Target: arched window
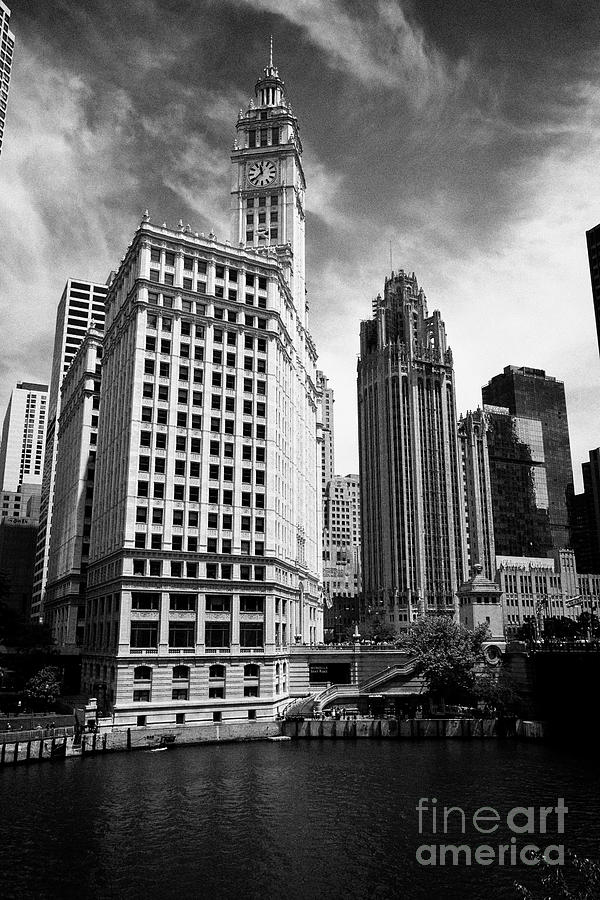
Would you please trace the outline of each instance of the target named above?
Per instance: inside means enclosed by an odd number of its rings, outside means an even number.
[[[151,680],[152,676],[152,671],[151,667],[147,666],[139,666],[134,669],[134,681],[147,681]]]
[[[280,674],[280,664],[278,663],[276,663],[275,669],[275,673],[278,678]]]
[[[217,678],[221,679],[225,678],[225,666],[217,664],[210,666],[209,671],[209,678]]]
[[[190,675],[190,670],[188,666],[183,665],[179,665],[174,667],[173,672],[173,678],[176,680],[188,680]]]
[[[246,664],[244,667],[244,678],[258,678],[260,674],[260,667],[255,664]]]

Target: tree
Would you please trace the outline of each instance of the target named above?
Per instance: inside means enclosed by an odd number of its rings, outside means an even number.
[[[450,616],[434,616],[420,619],[412,625],[401,643],[402,648],[416,657],[416,674],[422,675],[430,692],[437,697],[444,699],[472,688],[475,678],[476,666],[484,662],[483,643],[489,635],[487,626],[481,625],[472,631],[458,624]]]
[[[375,642],[390,642],[396,640],[398,636],[396,631],[393,626],[385,622],[378,613],[361,629],[361,635],[364,639],[371,640]]]
[[[549,866],[545,861],[542,852],[535,853],[541,866],[539,884],[540,890],[533,891],[520,883],[514,882],[519,896],[525,900],[595,900],[600,894],[600,865],[591,859],[567,852],[566,857],[562,864]]]
[[[510,675],[500,666],[492,671],[488,670],[483,672],[476,677],[473,689],[474,696],[493,708],[503,711],[511,708],[520,700],[520,696]]]
[[[25,694],[31,702],[34,707],[47,708],[53,704],[60,694],[61,686],[61,680],[59,670],[54,667],[49,666],[42,669],[28,681],[25,687]]]

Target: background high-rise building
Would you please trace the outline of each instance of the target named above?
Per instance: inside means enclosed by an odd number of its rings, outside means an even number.
[[[600,347],[600,223],[586,232],[586,236],[593,302],[594,308],[598,342]]]
[[[549,514],[548,468],[544,448],[542,426],[540,420],[511,415],[507,408],[485,405],[484,410],[488,420],[487,434],[495,547],[498,556],[549,557],[553,555],[553,542]]]
[[[323,496],[324,496],[327,484],[334,477],[334,455],[335,451],[334,438],[334,390],[329,387],[328,379],[322,371],[317,372],[319,386],[321,393],[321,468],[322,476],[321,480]]]
[[[50,627],[56,646],[62,650],[72,651],[82,645],[84,633],[86,576],[89,552],[99,409],[102,349],[102,332],[91,327],[64,377],[61,389],[61,411],[59,419],[52,520],[49,544],[48,566],[44,604],[44,620]]]
[[[589,461],[582,463],[583,492],[573,497],[571,518],[572,544],[576,559],[578,571],[582,573],[600,573],[600,448],[589,451]]]
[[[383,296],[375,299],[373,320],[361,322],[361,343],[358,370],[358,397],[363,576],[363,587],[366,612],[379,613],[395,628],[405,628],[420,613],[456,613],[456,591],[466,574],[466,544],[463,488],[458,444],[453,363],[439,311],[428,316],[425,294],[414,277],[401,271],[386,279]]]
[[[502,373],[494,377],[482,390],[484,404],[507,408],[510,414],[524,420],[537,420],[541,427],[541,438],[532,434],[525,441],[533,448],[533,440],[538,444],[536,462],[541,462],[540,453],[545,467],[549,524],[551,535],[551,554],[570,545],[569,509],[573,492],[573,478],[564,383],[546,375],[545,371],[526,367],[506,366]],[[501,556],[501,551],[497,545],[496,552]],[[498,535],[496,531],[496,540],[498,545]],[[523,553],[528,556],[536,554]]]
[[[478,409],[474,412],[469,412],[460,419],[458,431],[461,454],[465,504],[468,563],[468,572],[474,572],[475,565],[481,565],[485,576],[489,579],[493,579],[495,574],[495,549],[490,474],[487,437],[489,418],[484,411]]]
[[[104,303],[108,288],[106,284],[68,279],[57,309],[50,389],[48,403],[48,415],[42,485],[38,541],[35,566],[32,611],[32,618],[39,619],[43,614],[43,596],[46,581],[53,506],[54,482],[58,435],[58,421],[61,409],[61,397],[60,390],[64,376],[77,352],[89,327],[93,325],[100,330],[104,328],[105,308]]]
[[[9,27],[11,10],[0,0],[0,154],[2,150],[7,107],[14,48],[14,36]]]
[[[333,476],[327,483],[323,500],[323,580],[325,599],[324,623],[327,637],[338,639],[344,636],[359,621],[359,598],[361,590],[360,559],[361,548],[360,529],[360,492],[359,477],[356,473],[343,476]]]
[[[42,478],[47,419],[48,385],[19,382],[12,392],[4,419],[0,447],[0,488],[4,491],[17,492],[23,484],[42,486]]]
[[[289,696],[289,645],[322,641],[320,460],[317,438],[319,396],[315,348],[307,329],[304,270],[304,182],[298,126],[271,61],[256,85],[256,100],[238,118],[233,162],[231,243],[152,224],[145,215],[110,286],[107,304],[88,584],[83,684],[120,723],[198,722],[272,718]]]

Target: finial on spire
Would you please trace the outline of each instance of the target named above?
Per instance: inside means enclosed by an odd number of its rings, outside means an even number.
[[[270,39],[270,50],[269,67],[272,68],[273,66],[273,39],[271,34]]]

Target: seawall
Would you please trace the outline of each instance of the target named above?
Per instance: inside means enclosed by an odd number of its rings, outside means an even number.
[[[417,719],[402,721],[391,719],[307,719],[305,720],[187,726],[144,727],[84,734],[78,738],[68,734],[63,737],[22,740],[0,745],[0,767],[20,764],[71,758],[83,759],[100,753],[156,750],[178,746],[260,740],[283,736],[293,739],[485,739],[505,736],[539,739],[545,736],[544,723],[516,720],[514,731],[508,735],[496,719]]]

